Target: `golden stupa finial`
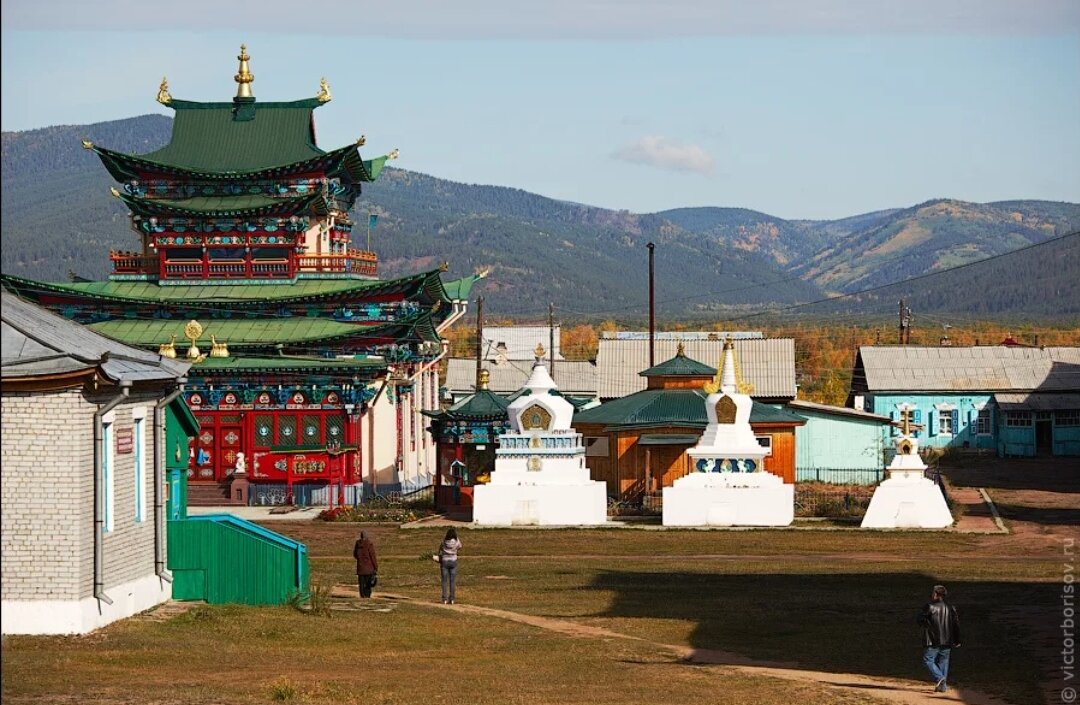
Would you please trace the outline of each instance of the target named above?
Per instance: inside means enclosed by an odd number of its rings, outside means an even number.
[[[196,342],[203,332],[203,327],[197,320],[191,320],[186,325],[184,329],[184,337],[188,339],[191,343],[186,356],[188,359],[197,360],[202,356],[201,352],[197,346]]]
[[[487,390],[489,386],[490,378],[490,372],[487,369],[481,370],[479,378],[479,390]]]
[[[176,359],[177,355],[175,346],[176,338],[175,333],[171,338],[170,342],[159,346],[159,355],[163,357]]]
[[[534,354],[538,360],[542,359],[545,355],[546,351],[542,344],[539,342],[534,351]]]
[[[250,71],[248,63],[251,57],[247,53],[245,44],[241,44],[241,52],[238,56],[239,64],[239,70],[233,79],[239,84],[236,98],[253,98],[250,84],[254,81],[255,77]]]
[[[399,158],[400,153],[399,149],[395,148],[387,155],[387,160],[395,160]]]
[[[326,77],[322,77],[320,80],[320,87],[318,92],[316,95],[317,100],[321,103],[325,103],[332,100],[332,97]]]
[[[212,346],[209,355],[211,357],[218,357],[223,358],[231,356],[225,342],[220,343],[216,340],[216,336],[212,334],[211,339]]]
[[[163,105],[168,105],[172,102],[172,97],[169,92],[168,88],[167,77],[163,77],[162,81],[160,85],[156,100]]]
[[[734,362],[734,347],[733,338],[729,335],[724,341],[722,353],[720,357],[720,363],[717,368],[713,379],[704,385],[703,389],[708,394],[715,394],[720,392],[723,387],[723,380],[725,369],[725,364],[728,351],[732,351],[732,358]]]
[[[83,148],[88,150],[93,148],[94,145],[91,141],[86,139],[82,139],[81,142]]]
[[[360,147],[365,145],[366,143],[366,135],[361,135],[356,141],[356,146]]]

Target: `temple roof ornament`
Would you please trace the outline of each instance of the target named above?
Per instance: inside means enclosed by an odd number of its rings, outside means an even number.
[[[88,150],[93,149],[94,145],[93,144],[90,140],[82,139],[81,142],[83,148]]]
[[[325,103],[332,100],[332,97],[326,77],[322,77],[320,80],[320,87],[318,92],[316,95],[316,99],[321,103]]]
[[[399,149],[395,148],[387,155],[387,160],[395,160],[399,158],[400,153]]]
[[[209,355],[211,357],[228,358],[230,355],[226,342],[218,342],[215,335],[211,334],[211,340],[212,346]]]
[[[490,378],[490,373],[487,369],[480,371],[479,382],[479,390],[486,390],[489,388]]]
[[[678,356],[685,356],[685,347],[682,341],[679,341],[676,354]]]
[[[177,355],[175,344],[177,335],[173,334],[171,338],[170,342],[159,346],[158,354],[164,357],[175,359]]]
[[[250,71],[248,63],[251,57],[247,53],[245,44],[241,44],[241,52],[237,57],[240,63],[238,73],[234,76],[234,80],[239,84],[236,98],[242,98],[249,99],[254,98],[250,85],[254,81],[255,77]]]
[[[185,326],[184,331],[184,337],[190,341],[190,346],[187,353],[187,358],[194,360],[198,360],[202,356],[200,351],[196,344],[196,342],[203,332],[203,327],[197,320],[191,320]]]
[[[366,135],[361,135],[356,141],[356,146],[361,147],[359,146],[364,146],[366,143]]]
[[[156,100],[161,104],[166,106],[170,104],[172,100],[172,97],[168,89],[167,77],[163,77],[162,81],[160,85]]]

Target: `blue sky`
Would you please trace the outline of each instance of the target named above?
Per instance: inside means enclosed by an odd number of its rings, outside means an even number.
[[[567,200],[640,212],[700,205],[747,207],[789,218],[832,218],[944,196],[981,202],[1022,197],[1080,202],[1080,2],[988,0],[825,0],[818,2],[706,0],[518,3],[474,0],[451,3],[403,0],[391,4],[322,2],[316,7],[280,2],[156,4],[105,0],[89,5],[68,0],[29,3],[3,0],[1,119],[4,131],[93,122],[167,110],[153,102],[161,76],[167,75],[174,98],[226,101],[234,94],[237,46],[246,41],[259,100],[287,100],[314,95],[321,75],[328,78],[335,99],[317,112],[319,143],[329,149],[366,134],[368,156],[401,148],[399,166],[458,181],[512,186]]]

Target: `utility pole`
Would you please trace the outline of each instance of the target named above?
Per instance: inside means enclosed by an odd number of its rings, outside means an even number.
[[[554,378],[555,368],[554,370],[555,362],[554,354],[555,348],[554,308],[553,302],[549,302],[549,371],[553,379]]]
[[[477,300],[476,348],[475,390],[480,390],[480,378],[482,369],[483,347],[483,335],[482,331],[483,325],[483,308],[484,298],[481,294]]]
[[[913,318],[911,309],[905,305],[905,299],[899,300],[899,343],[906,346],[910,341],[910,330]]]
[[[655,244],[651,242],[647,244],[649,253],[648,259],[649,261],[649,368],[655,366],[655,298],[654,275],[654,262]]]

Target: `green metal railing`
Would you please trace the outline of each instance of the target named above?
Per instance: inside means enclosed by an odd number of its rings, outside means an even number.
[[[310,579],[308,555],[305,545],[230,514],[213,514],[190,517],[168,522],[168,566],[174,577],[173,598],[179,600],[204,600],[209,603],[282,604],[295,592],[307,593]]]

